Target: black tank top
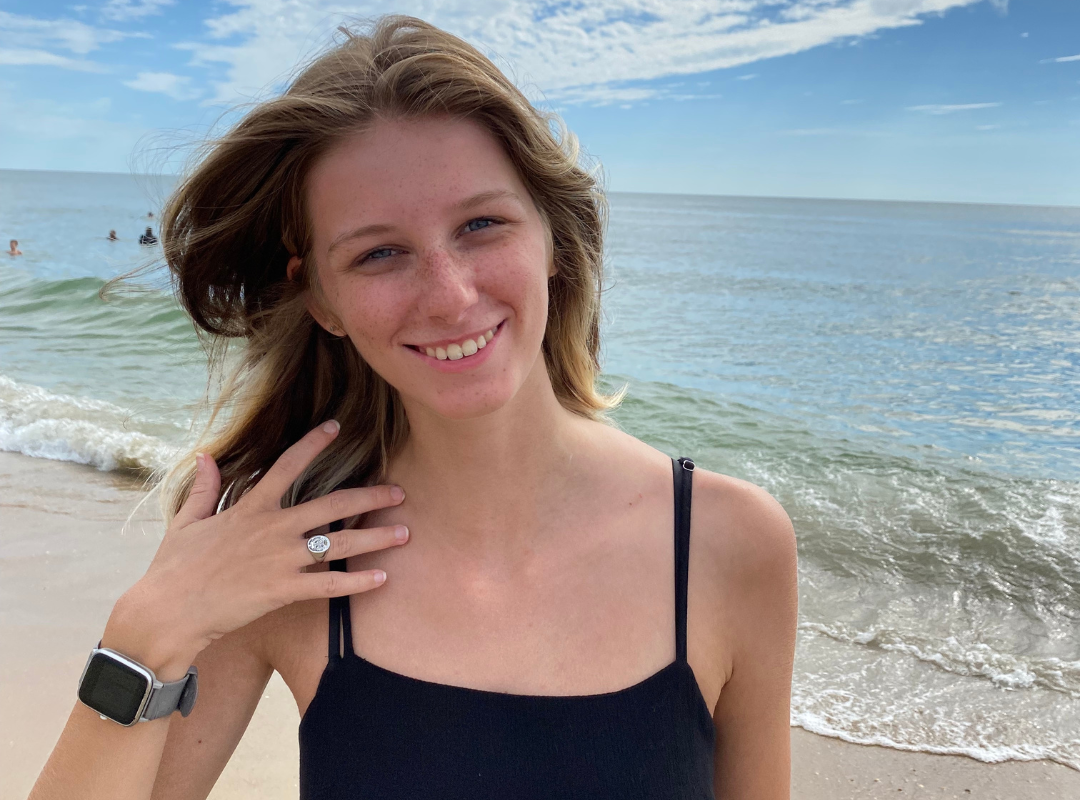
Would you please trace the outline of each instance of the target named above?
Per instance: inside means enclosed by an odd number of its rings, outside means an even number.
[[[299,728],[300,760],[300,797],[304,800],[488,800],[646,799],[713,800],[714,723],[686,655],[686,621],[691,493],[693,461],[683,458],[673,462],[675,502],[676,659],[639,683],[613,692],[588,695],[521,695],[436,683],[406,676],[370,663],[353,652],[348,597],[330,600],[329,661]],[[332,562],[332,568],[344,570],[344,562]]]

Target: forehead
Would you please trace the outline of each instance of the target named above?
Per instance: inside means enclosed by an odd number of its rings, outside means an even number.
[[[314,164],[306,183],[307,200],[317,240],[330,235],[341,225],[368,222],[393,222],[392,215],[448,209],[462,199],[479,192],[503,189],[512,191],[525,201],[529,194],[499,141],[480,124],[467,120],[423,119],[415,120],[378,120],[371,129],[346,137],[329,150]]]

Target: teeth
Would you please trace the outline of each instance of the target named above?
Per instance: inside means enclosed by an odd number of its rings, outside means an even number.
[[[494,328],[478,336],[476,340],[467,339],[460,344],[452,343],[445,348],[425,348],[426,355],[442,360],[456,360],[473,355],[488,344],[494,338],[495,332]]]

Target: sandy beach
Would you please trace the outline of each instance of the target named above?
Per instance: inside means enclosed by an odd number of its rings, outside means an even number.
[[[136,480],[77,465],[0,452],[0,642],[0,718],[2,725],[0,744],[0,800],[25,799],[75,701],[75,684],[89,650],[95,643],[116,598],[144,572],[162,534],[155,504],[147,503],[128,519],[145,494]],[[928,754],[853,744],[792,728],[792,798],[809,800],[912,797],[1004,800],[1080,797],[1080,772],[1047,761],[988,764],[964,757]],[[246,734],[212,794],[213,799],[297,797],[297,710],[284,684],[275,675]]]

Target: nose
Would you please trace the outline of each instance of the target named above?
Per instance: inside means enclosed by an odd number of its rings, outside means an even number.
[[[416,273],[418,285],[419,304],[421,312],[427,316],[440,319],[449,324],[457,324],[467,317],[470,309],[477,302],[478,294],[474,270],[468,263],[449,250],[440,247],[427,249],[421,253],[420,268]]]

